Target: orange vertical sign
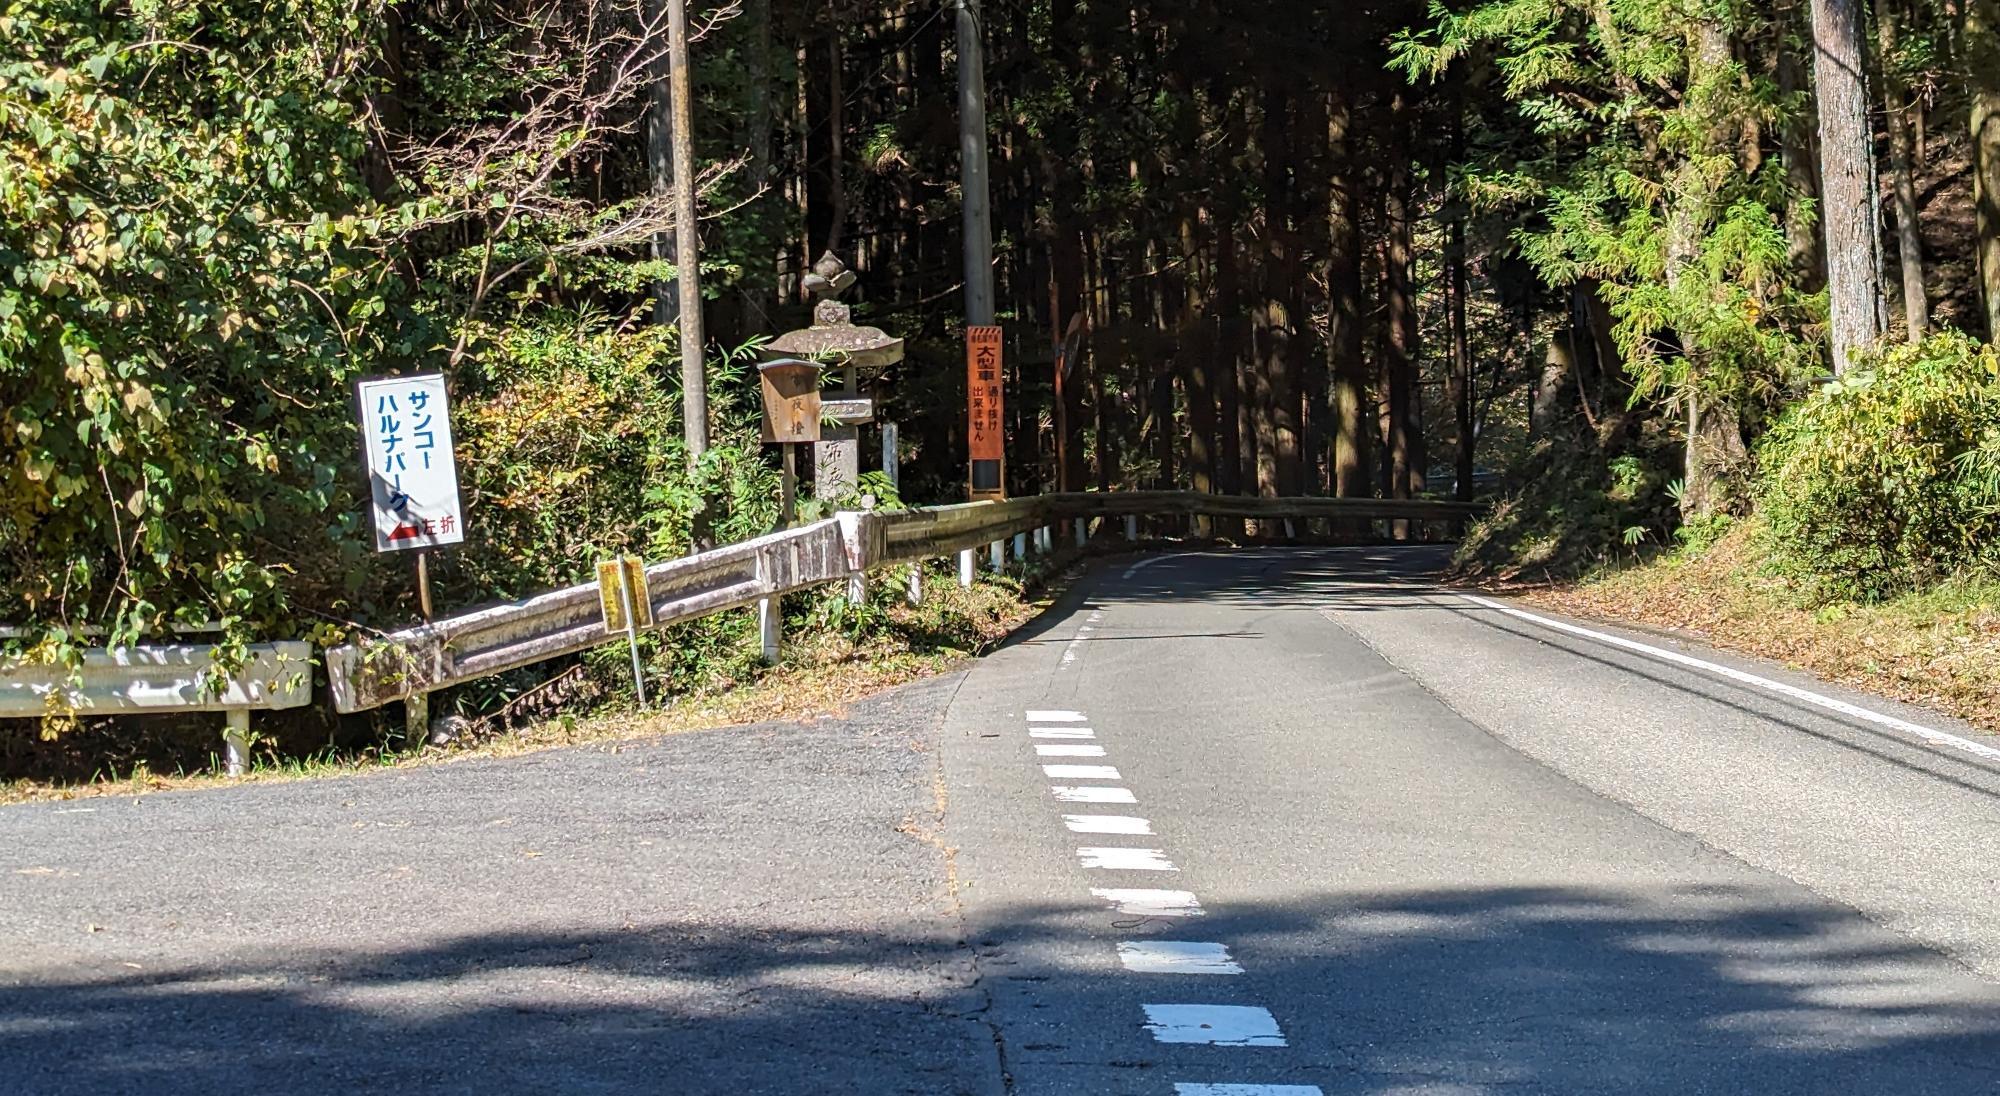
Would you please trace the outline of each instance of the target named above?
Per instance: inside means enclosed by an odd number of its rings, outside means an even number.
[[[968,380],[968,417],[970,495],[974,500],[1004,498],[1004,445],[1001,329],[996,326],[969,326],[966,332]]]

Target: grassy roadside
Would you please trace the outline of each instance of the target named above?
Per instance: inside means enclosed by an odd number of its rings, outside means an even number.
[[[1673,553],[1648,561],[1605,570],[1579,581],[1513,589],[1529,603],[1573,615],[1632,623],[1684,633],[1715,646],[1778,661],[1828,680],[1956,717],[1990,732],[2000,732],[2000,582],[1957,580],[1881,602],[1816,604],[1766,566],[1753,524],[1733,530],[1706,551]]]
[[[213,771],[154,772],[143,764],[115,777],[69,782],[18,779],[0,784],[0,805],[341,776],[520,754],[567,746],[604,745],[668,734],[773,721],[807,720],[840,713],[846,706],[888,688],[955,669],[999,643],[1050,606],[1081,570],[1075,557],[1058,557],[1024,583],[984,576],[971,589],[962,589],[942,569],[928,572],[924,602],[917,607],[876,591],[882,619],[859,634],[831,626],[788,637],[779,664],[679,694],[657,709],[643,712],[615,699],[595,704],[580,714],[566,711],[501,729],[481,729],[450,745],[403,751],[374,747],[291,757],[253,750],[252,769],[234,781]],[[878,585],[901,580],[901,570],[876,576]]]

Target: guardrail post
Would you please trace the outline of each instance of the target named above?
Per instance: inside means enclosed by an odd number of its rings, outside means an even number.
[[[780,599],[776,597],[766,597],[757,600],[757,616],[763,661],[768,665],[774,665],[780,660],[782,641],[782,616]]]
[[[1073,531],[1076,547],[1081,549],[1087,546],[1088,538],[1088,528],[1086,519],[1077,518],[1073,520]]]
[[[990,545],[990,557],[991,569],[997,573],[1002,573],[1005,569],[1004,541],[996,539]]]
[[[909,604],[913,607],[921,605],[923,598],[923,566],[921,562],[911,564],[908,576],[907,599]]]
[[[958,580],[962,588],[970,588],[974,584],[976,569],[976,552],[972,549],[966,549],[959,552],[958,563]]]
[[[1124,530],[1124,538],[1129,542],[1136,542],[1138,539],[1137,516],[1128,514],[1123,518]]]
[[[226,723],[223,737],[224,741],[226,774],[232,778],[242,777],[247,767],[248,763],[250,712],[246,709],[231,709],[226,712]]]
[[[405,749],[421,750],[428,738],[428,693],[420,692],[411,695],[405,699]]]
[[[1016,560],[1025,566],[1028,555],[1028,533],[1022,532],[1014,535],[1014,553]]]
[[[1286,540],[1296,540],[1296,533],[1294,519],[1286,518],[1281,520]]]

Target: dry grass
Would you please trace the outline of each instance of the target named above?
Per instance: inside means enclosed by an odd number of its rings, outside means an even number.
[[[1877,604],[1810,605],[1791,585],[1767,572],[1752,529],[1740,527],[1699,557],[1672,556],[1610,572],[1582,582],[1523,591],[1526,600],[1562,612],[1672,630],[1720,647],[1779,661],[1822,678],[1960,718],[1985,730],[2000,732],[2000,583],[1959,581]]]
[[[807,721],[841,714],[847,706],[892,687],[952,670],[998,643],[1049,606],[1068,575],[1063,574],[1044,592],[1026,592],[1010,581],[983,581],[968,591],[933,576],[923,607],[895,606],[889,609],[890,628],[857,642],[832,630],[790,638],[779,665],[759,671],[754,677],[676,696],[663,708],[645,712],[611,707],[583,716],[562,715],[468,742],[410,752],[375,751],[285,759],[260,758],[247,775],[233,780],[216,773],[158,775],[141,766],[123,777],[65,784],[20,780],[0,785],[0,804],[148,794],[155,792],[354,775],[584,745],[615,747],[618,743],[687,731],[781,721]],[[948,622],[955,642],[943,645],[930,639]]]

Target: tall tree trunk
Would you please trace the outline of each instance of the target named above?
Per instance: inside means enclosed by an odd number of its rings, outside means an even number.
[[[1907,337],[1911,343],[1920,343],[1928,332],[1929,310],[1925,284],[1920,222],[1914,178],[1913,145],[1905,89],[1893,71],[1898,45],[1898,14],[1893,0],[1875,0],[1879,47],[1882,60],[1882,83],[1890,153],[1896,227]]]
[[[1690,107],[1699,144],[1688,152],[1670,180],[1671,198],[1666,219],[1666,281],[1676,293],[1701,259],[1705,241],[1718,213],[1714,175],[1705,160],[1735,147],[1731,115],[1713,89],[1724,79],[1734,51],[1727,28],[1711,17],[1698,23],[1689,56]],[[1708,351],[1684,337],[1682,352],[1690,358],[1692,374],[1683,395],[1686,412],[1685,460],[1681,506],[1684,520],[1705,517],[1727,508],[1726,475],[1741,462],[1744,448],[1735,409],[1711,397],[1705,383],[1712,368]]]
[[[1473,499],[1477,441],[1473,411],[1474,384],[1467,314],[1467,284],[1463,209],[1451,213],[1447,236],[1447,264],[1448,324],[1451,343],[1448,396],[1454,419],[1454,497],[1461,502]]]
[[[1819,183],[1816,112],[1810,81],[1797,38],[1803,33],[1809,42],[1809,27],[1803,20],[1799,0],[1780,0],[1775,13],[1780,35],[1776,75],[1782,97],[1798,105],[1783,119],[1781,155],[1787,184],[1788,198],[1785,225],[1791,266],[1804,289],[1815,292],[1825,285],[1825,261],[1820,212],[1817,206]]]
[[[1216,383],[1218,412],[1216,476],[1218,494],[1241,495],[1243,459],[1240,422],[1242,400],[1238,364],[1241,353],[1241,297],[1235,241],[1240,228],[1233,205],[1220,205],[1213,235],[1215,252],[1214,341],[1210,359]],[[1239,538],[1243,535],[1242,519],[1220,519],[1216,524],[1216,535]]]
[[[1391,498],[1412,498],[1416,448],[1411,429],[1416,376],[1417,322],[1412,286],[1413,243],[1411,217],[1414,183],[1408,145],[1400,139],[1391,139],[1385,197],[1385,268],[1387,357],[1384,364],[1388,406],[1387,444],[1390,467],[1389,493]],[[1392,135],[1401,135],[1409,117],[1402,95],[1396,95],[1389,114]],[[1408,522],[1398,522],[1393,525],[1399,540],[1408,536]]]
[[[1287,218],[1290,202],[1287,125],[1289,99],[1282,83],[1269,79],[1262,88],[1262,115],[1259,132],[1264,178],[1264,252],[1258,269],[1259,303],[1254,315],[1254,398],[1252,419],[1258,494],[1269,498],[1284,494],[1285,437],[1292,427],[1286,396],[1291,387],[1288,372],[1291,357],[1292,319],[1287,301],[1291,289],[1285,271],[1290,244]]]
[[[744,17],[747,23],[746,70],[749,97],[746,130],[747,157],[745,167],[748,182],[755,193],[770,187],[773,167],[774,101],[771,91],[772,69],[772,36],[770,0],[745,0]],[[769,307],[777,302],[777,269],[754,269],[741,290],[742,319],[750,334],[773,330]],[[771,211],[777,206],[770,195],[760,193],[752,202],[747,212],[757,251],[767,258],[775,257],[770,245],[775,244]]]
[[[1334,495],[1345,497],[1364,497],[1371,494],[1369,427],[1366,414],[1368,367],[1364,349],[1362,287],[1361,195],[1353,146],[1353,121],[1351,105],[1344,95],[1329,109],[1329,190],[1327,267],[1329,328],[1326,350],[1331,381],[1327,404],[1331,436],[1328,457]]]
[[[1215,342],[1212,357],[1217,384],[1218,418],[1217,488],[1221,494],[1241,494],[1243,458],[1238,422],[1242,402],[1237,369],[1241,341],[1240,295],[1235,237],[1238,227],[1231,219],[1225,205],[1215,233],[1216,263],[1214,310]]]
[[[807,268],[820,252],[838,248],[840,240],[844,200],[838,196],[843,188],[838,151],[840,84],[836,60],[841,54],[837,31],[823,35],[801,56],[801,77],[805,82],[805,151],[804,178],[806,230],[805,253]]]
[[[1215,491],[1216,409],[1213,376],[1213,348],[1208,337],[1209,324],[1203,308],[1203,299],[1195,262],[1200,252],[1199,211],[1184,207],[1180,222],[1180,247],[1188,265],[1177,352],[1187,401],[1190,432],[1187,451],[1190,488],[1204,495]],[[1207,519],[1198,519],[1197,529],[1205,534],[1208,530]]]
[[[1977,214],[1977,241],[1978,267],[1989,339],[2000,342],[2000,0],[1967,0],[1963,39],[1970,77],[1971,108],[1970,120]]]
[[[1815,81],[1818,107],[1824,223],[1826,227],[1833,363],[1836,374],[1848,368],[1856,354],[1873,347],[1881,338],[1880,240],[1875,212],[1876,176],[1873,167],[1873,143],[1864,78],[1864,54],[1859,0],[1812,0]]]

